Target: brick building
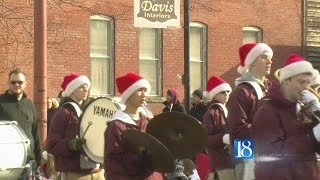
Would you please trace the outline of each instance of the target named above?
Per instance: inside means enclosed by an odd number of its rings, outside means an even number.
[[[115,78],[129,71],[140,73],[151,81],[153,87],[152,94],[148,99],[149,108],[156,114],[162,111],[163,106],[161,102],[167,89],[174,88],[178,90],[181,101],[184,97],[182,81],[176,76],[184,73],[184,65],[183,28],[167,29],[157,29],[137,28],[133,26],[133,1],[123,0],[71,0],[62,2],[58,0],[52,1],[48,0],[47,18],[48,26],[48,97],[54,97],[58,94],[63,76],[70,71],[88,75],[93,80],[92,96],[116,96]],[[298,0],[287,1],[279,0],[191,0],[190,5],[190,56],[191,92],[196,88],[204,88],[207,78],[214,74],[221,76],[233,85],[234,80],[238,75],[236,70],[239,63],[237,50],[241,44],[249,41],[264,42],[270,45],[274,51],[273,66],[273,71],[278,68],[289,53],[302,53],[302,2]],[[33,80],[34,74],[33,63],[33,0],[10,0],[14,3],[5,0],[0,11],[2,15],[0,33],[0,76],[4,79],[0,83],[0,89],[5,90],[8,71],[17,65],[26,72],[28,82],[27,94],[33,99]],[[183,0],[181,0],[180,10],[181,28],[183,25]]]

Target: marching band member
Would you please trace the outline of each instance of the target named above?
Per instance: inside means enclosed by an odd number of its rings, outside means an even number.
[[[211,164],[212,169],[216,169],[220,180],[236,180],[234,166],[232,159],[229,153],[226,145],[230,145],[230,138],[227,129],[227,121],[228,111],[225,106],[225,105],[228,100],[231,89],[230,85],[218,76],[212,76],[207,83],[206,91],[204,92],[205,96],[209,97],[210,101],[206,112],[203,117],[203,126],[207,129],[208,135],[208,151],[209,157]],[[213,173],[210,173],[208,180],[214,180]]]
[[[69,74],[64,77],[63,83],[61,85],[63,90],[62,95],[64,98],[61,103],[62,107],[52,116],[50,129],[48,137],[48,145],[47,143],[48,152],[54,155],[55,167],[57,171],[62,172],[60,177],[64,180],[105,180],[103,170],[99,169],[99,165],[93,162],[92,162],[81,153],[82,145],[86,143],[86,140],[82,138],[78,138],[79,130],[80,117],[82,113],[82,107],[84,102],[87,98],[91,84],[90,80],[85,75]]]
[[[311,64],[298,55],[292,54],[286,60],[283,67],[280,72],[279,80],[279,84],[272,84],[266,97],[261,100],[253,121],[253,137],[255,141],[255,159],[256,163],[255,174],[256,180],[284,179],[297,180],[305,179],[312,180],[319,180],[320,176],[316,161],[315,152],[320,152],[320,124],[315,118],[308,113],[315,110],[319,111],[320,104],[308,90],[311,81],[314,75],[314,70]],[[303,101],[305,106],[301,107],[297,102]]]
[[[129,128],[133,128],[145,132],[148,122],[147,117],[143,115],[143,113],[139,112],[138,108],[143,106],[146,101],[146,96],[150,91],[151,87],[149,82],[138,75],[133,73],[127,73],[127,74],[116,79],[116,83],[118,90],[121,95],[121,103],[125,104],[126,106],[125,110],[116,112],[116,113],[108,124],[105,133],[105,149],[104,162],[106,174],[106,178],[109,180],[141,180],[146,179],[150,180],[163,179],[163,175],[153,170],[149,165],[151,162],[151,157],[147,153],[141,152],[141,154],[137,154],[132,152],[128,152],[124,147],[121,136],[124,131]]]
[[[261,43],[251,43],[242,45],[239,49],[240,64],[238,71],[242,76],[236,80],[236,87],[230,95],[230,98],[227,104],[227,109],[229,110],[228,119],[231,142],[231,148],[233,148],[233,143],[234,139],[251,138],[250,129],[251,131],[253,115],[255,111],[258,100],[264,96],[269,85],[266,76],[270,74],[273,52],[271,48],[267,44]],[[242,160],[240,159],[235,161],[235,167],[237,179],[250,180],[254,179],[254,161],[250,159],[248,160]]]

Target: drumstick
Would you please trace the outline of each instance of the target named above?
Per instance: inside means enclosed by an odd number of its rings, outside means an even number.
[[[224,149],[227,149],[229,145],[227,144],[225,144]]]
[[[89,121],[87,126],[82,137],[83,140],[84,138],[84,137],[88,130],[91,125],[93,124],[92,121]]]

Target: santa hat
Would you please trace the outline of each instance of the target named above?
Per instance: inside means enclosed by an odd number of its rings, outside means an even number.
[[[319,71],[318,70],[314,70],[314,77],[311,83],[310,82],[310,86],[320,85],[320,78]]]
[[[279,81],[281,84],[284,80],[299,74],[306,73],[310,73],[313,75],[315,74],[314,69],[311,63],[305,60],[304,59],[304,58],[296,54],[292,54],[290,55],[289,55],[284,64],[284,66],[280,71]]]
[[[207,83],[206,90],[203,94],[211,100],[219,93],[224,91],[228,91],[231,92],[232,90],[229,84],[227,83],[221,78],[217,76],[212,76]]]
[[[65,97],[69,97],[73,92],[75,90],[79,87],[84,84],[87,84],[90,88],[91,84],[91,83],[87,76],[71,73],[71,74],[65,76],[63,81],[61,85],[62,90],[63,88],[62,96]]]
[[[267,44],[263,43],[249,43],[241,46],[239,49],[240,65],[237,70],[239,74],[243,74],[243,73],[247,72],[251,64],[256,60],[259,55],[266,52],[270,59],[271,59],[273,55],[273,51],[272,50]]]
[[[150,92],[151,88],[149,81],[134,73],[127,73],[126,75],[119,77],[116,79],[116,83],[118,90],[121,95],[121,103],[125,104],[128,98],[139,89],[142,88],[146,88],[147,90],[147,94]]]

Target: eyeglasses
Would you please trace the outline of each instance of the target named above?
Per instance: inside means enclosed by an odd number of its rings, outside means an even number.
[[[21,81],[11,81],[11,83],[10,81],[11,85],[16,85],[18,83],[20,85],[21,85],[25,82]]]

